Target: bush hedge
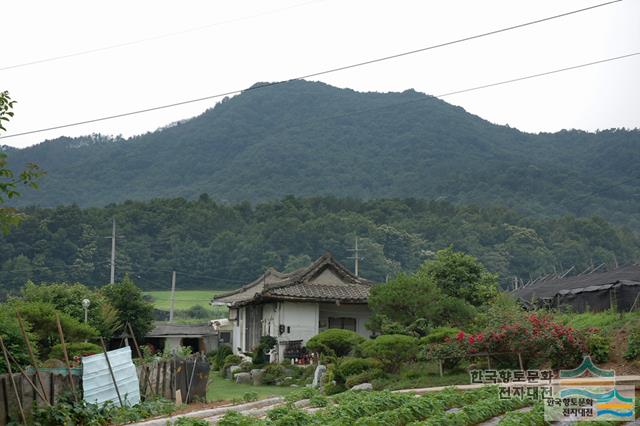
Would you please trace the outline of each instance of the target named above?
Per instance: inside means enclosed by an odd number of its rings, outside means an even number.
[[[306,346],[310,351],[320,353],[326,355],[334,355],[340,357],[346,356],[351,354],[355,348],[365,340],[363,337],[352,331],[341,329],[329,329],[313,337],[307,342]]]
[[[67,352],[70,360],[77,356],[86,356],[95,354],[100,353],[103,351],[101,347],[95,344],[86,342],[67,343],[66,346]],[[49,357],[55,359],[64,360],[64,354],[62,348],[62,344],[57,344],[52,347]]]
[[[369,357],[377,359],[381,361],[386,371],[397,371],[403,362],[414,360],[418,352],[418,339],[410,336],[402,335],[382,335],[375,339],[366,341],[361,344],[358,351],[365,357]]]

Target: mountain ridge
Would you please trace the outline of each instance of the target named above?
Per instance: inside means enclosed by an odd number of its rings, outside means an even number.
[[[320,82],[294,81],[228,97],[198,116],[128,139],[95,135],[78,138],[60,138],[20,150],[8,149],[11,165],[34,161],[48,171],[40,191],[25,191],[16,206],[71,204],[98,206],[125,200],[180,196],[191,199],[204,192],[222,201],[264,201],[290,195],[303,196],[326,195],[362,198],[412,197],[512,207],[528,213],[544,216],[572,213],[580,215],[597,214],[640,230],[640,193],[635,181],[625,182],[638,175],[634,168],[640,158],[640,130],[607,130],[593,133],[576,130],[533,134],[490,122],[439,99],[414,91],[379,93],[339,89]]]

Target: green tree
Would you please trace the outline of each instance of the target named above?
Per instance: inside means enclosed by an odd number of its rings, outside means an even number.
[[[61,325],[65,336],[65,340],[69,342],[77,342],[89,338],[98,336],[97,330],[90,326],[85,324],[65,313],[57,310],[52,304],[40,302],[27,302],[16,300],[12,303],[14,312],[18,311],[24,320],[31,325],[33,334],[37,337],[41,355],[47,356],[52,346],[59,342],[59,336],[56,319],[56,314],[59,316]]]
[[[122,325],[119,319],[119,313],[116,308],[112,306],[102,293],[95,291],[80,283],[57,283],[35,284],[29,280],[21,292],[21,299],[27,302],[41,302],[51,304],[58,310],[81,322],[84,322],[84,309],[82,305],[82,299],[88,299],[90,303],[87,314],[88,324],[97,329],[101,337],[110,338]]]
[[[144,300],[142,291],[138,288],[127,274],[120,283],[109,284],[101,288],[100,291],[108,301],[119,313],[119,319],[123,327],[129,322],[137,338],[142,338],[153,328],[153,305]]]
[[[33,188],[37,188],[36,181],[43,173],[37,165],[33,163],[28,163],[25,169],[17,173],[8,168],[7,157],[5,153],[0,152],[0,205],[4,203],[7,199],[11,199],[20,195],[17,189],[20,184],[31,186]],[[17,210],[5,207],[0,207],[0,229],[6,234],[12,226],[17,225],[23,217]],[[16,101],[12,100],[8,92],[4,91],[0,93],[0,131],[6,131],[4,125],[14,114],[12,110]]]
[[[368,325],[371,330],[379,332],[392,329],[390,322],[395,323],[401,327],[407,328],[415,324],[416,320],[422,319],[433,326],[448,325],[463,325],[473,317],[474,308],[462,299],[447,295],[437,286],[434,280],[423,274],[415,274],[401,274],[394,279],[385,284],[381,284],[373,287],[369,297],[369,305],[373,313]],[[401,330],[395,328],[396,333]]]
[[[7,349],[21,366],[26,366],[31,364],[28,352],[24,341],[20,331],[17,319],[13,310],[8,308],[7,304],[0,304],[0,333]],[[32,343],[32,346],[37,356],[38,352],[37,339],[30,331],[32,327],[28,322],[25,325],[28,337]],[[4,357],[0,356],[0,374],[7,372]]]
[[[487,272],[483,265],[474,257],[461,252],[456,252],[450,247],[437,252],[435,259],[426,261],[419,270],[417,274],[431,280],[440,289],[449,296],[462,299],[475,306],[479,306],[495,299],[498,292],[498,275]]]

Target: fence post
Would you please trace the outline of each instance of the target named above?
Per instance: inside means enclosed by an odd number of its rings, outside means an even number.
[[[443,375],[443,360],[439,359],[438,361],[439,367],[439,374],[441,378]]]
[[[65,341],[63,331],[58,313],[56,313],[56,321],[63,352],[68,374],[68,378],[70,383],[71,389],[75,399],[76,403],[79,402],[78,394],[77,394],[74,382],[73,383],[72,373]]]
[[[24,425],[28,425],[26,419],[21,400],[21,395],[19,394],[17,386],[14,379],[13,374],[9,360],[7,354],[7,350],[4,344],[2,337],[0,335],[0,344],[2,348],[7,370],[13,387],[21,417]]]
[[[18,320],[19,327],[24,340],[28,350],[32,364],[44,395],[46,396],[47,393],[44,387],[44,383],[41,375],[37,365],[37,362],[33,353],[32,347],[24,328],[24,325],[21,317],[18,311],[16,311],[16,316]],[[45,401],[50,404],[49,400],[45,398]]]
[[[518,352],[518,357],[520,370],[524,371],[522,357],[521,358],[521,354],[522,353]]]

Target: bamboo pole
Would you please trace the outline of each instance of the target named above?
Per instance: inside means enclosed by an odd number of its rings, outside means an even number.
[[[12,361],[16,365],[19,370],[21,374],[27,381],[34,390],[36,392],[37,392],[41,399],[50,406],[52,405],[46,400],[46,399],[42,392],[29,377],[27,373],[22,369],[16,359],[10,354],[12,353],[8,353],[8,355]]]
[[[107,352],[106,346],[102,337],[100,337],[100,339],[103,349],[103,351],[112,380],[118,397],[119,402],[121,407],[124,407],[122,399],[118,388],[116,379],[111,365],[108,357]]]
[[[149,387],[151,391],[151,393],[155,395],[153,391],[151,382],[150,381],[150,375],[147,371],[146,364],[143,357],[137,342],[137,340],[133,332],[133,330],[129,322],[127,322],[127,326],[130,334],[132,338],[138,357],[142,360],[143,371],[143,375],[144,375],[146,380],[145,381]]]
[[[185,403],[188,404],[189,402],[189,397],[192,384],[196,368],[198,356],[194,356],[194,362],[192,371],[190,379],[187,387],[187,391],[185,399]],[[186,374],[187,365],[186,358],[185,361],[185,372]]]
[[[24,411],[18,389],[14,379],[13,374],[9,360],[7,354],[8,353],[3,340],[0,335],[0,343],[3,352],[7,370],[9,374],[10,380],[15,393],[16,399],[21,416],[24,425],[27,425],[26,417]]]
[[[40,371],[37,366],[37,361],[34,355],[31,345],[30,341],[27,336],[24,327],[23,321],[18,311],[16,309],[16,316],[18,320],[19,327],[24,340],[28,350],[33,367],[35,369],[38,380],[43,393],[46,398],[46,391],[42,377]],[[44,399],[50,404],[49,398]]]
[[[67,350],[63,331],[59,317],[59,313],[56,313],[56,320],[58,331],[66,365],[70,384],[75,401],[79,402],[78,394],[77,394],[73,378]]]

